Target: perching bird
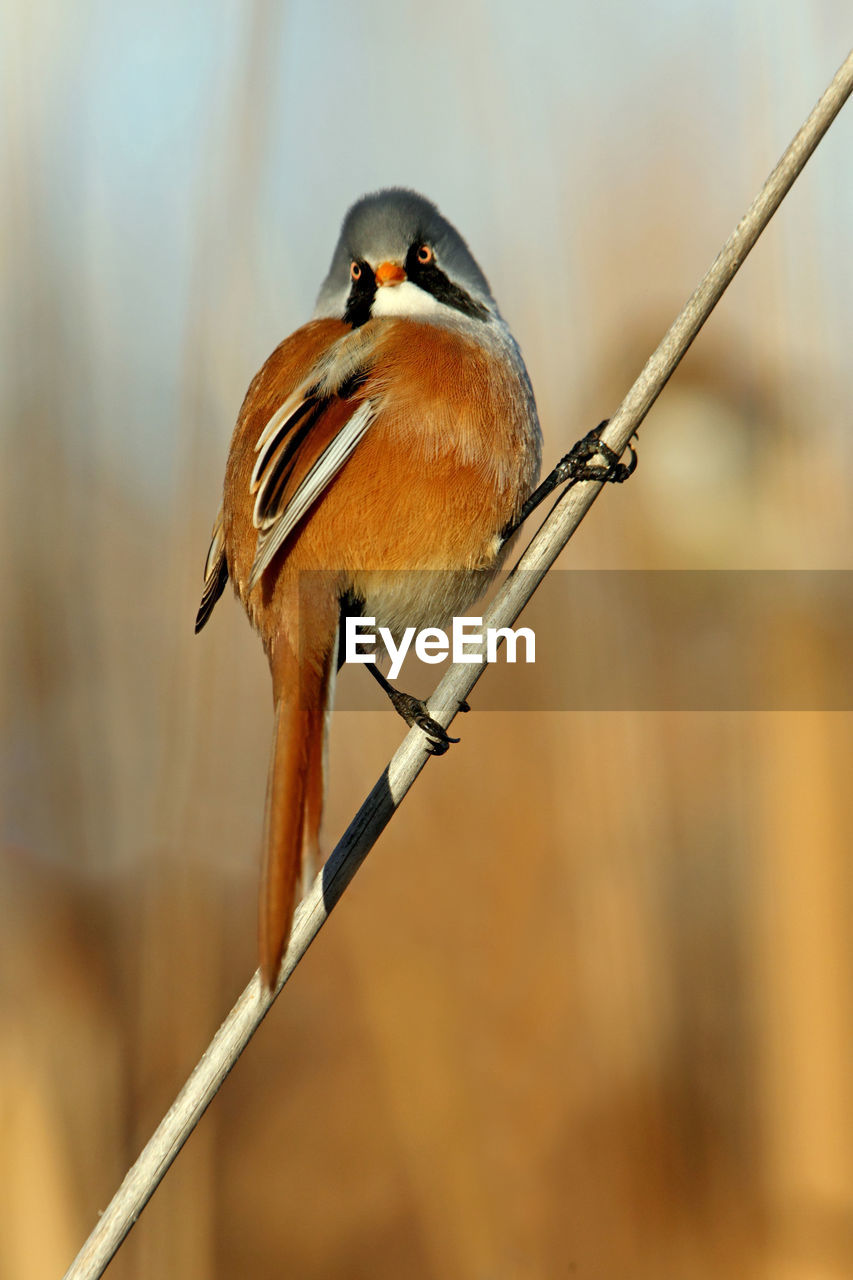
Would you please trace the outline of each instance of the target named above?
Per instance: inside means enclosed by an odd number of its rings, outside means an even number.
[[[288,938],[303,867],[316,854],[323,802],[325,741],[337,665],[340,618],[354,610],[399,635],[405,627],[445,626],[451,617],[464,615],[502,562],[506,530],[512,528],[539,476],[541,438],[533,393],[520,352],[465,241],[430,201],[406,189],[388,189],[361,198],[347,214],[312,320],[279,345],[252,381],[239,414],[226,465],[222,508],[214,526],[196,629],[201,630],[229,578],[264,644],[272,674],[275,711],[274,744],[267,789],[259,932],[261,974],[272,988]],[[416,700],[399,694],[395,704],[410,723],[419,723],[438,747],[449,740]]]

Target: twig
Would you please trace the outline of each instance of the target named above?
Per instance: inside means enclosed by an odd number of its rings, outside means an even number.
[[[429,757],[421,730],[411,730],[340,841],[297,912],[290,941],[275,992],[269,996],[256,973],[229,1014],[173,1104],[135,1162],[63,1280],[96,1280],[103,1272],[191,1132]],[[853,88],[853,55],[852,51],[700,284],[644,368],[600,438],[620,455]],[[492,605],[483,626],[511,626],[603,487],[600,482],[586,481],[569,490],[542,525]],[[430,714],[446,727],[483,672],[483,665],[461,664],[449,668],[430,701]]]

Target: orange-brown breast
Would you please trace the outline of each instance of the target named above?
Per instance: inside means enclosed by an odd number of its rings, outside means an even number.
[[[282,547],[250,600],[244,595],[256,544],[249,484],[257,438],[274,412],[305,378],[320,355],[350,329],[340,321],[316,320],[297,331],[272,354],[249,388],[234,434],[225,480],[224,525],[230,576],[267,641],[279,615],[276,598],[293,600],[292,577],[310,569],[328,572],[329,592],[351,589],[368,600],[375,596],[376,613],[392,611],[421,627],[467,605],[485,589],[485,575],[499,564],[498,533],[511,520],[536,481],[538,470],[538,428],[525,385],[511,363],[452,328],[401,318],[375,320],[375,360],[348,405],[333,401],[313,430],[318,436],[300,461],[301,475],[316,455],[316,439],[333,435],[336,418],[344,419],[354,403],[369,398],[378,406],[377,416],[347,462]],[[446,607],[429,607],[436,584],[424,570],[453,571],[442,594]]]

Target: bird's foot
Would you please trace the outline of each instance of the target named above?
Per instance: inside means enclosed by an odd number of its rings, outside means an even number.
[[[426,702],[412,695],[393,689],[387,693],[394,708],[410,727],[418,726],[427,737],[428,748],[431,754],[438,755],[444,754],[452,743],[457,743],[461,740],[448,735],[447,730],[429,715]],[[460,710],[469,710],[467,703],[460,703]]]
[[[569,488],[582,481],[593,481],[623,483],[636,469],[638,459],[634,446],[629,441],[630,460],[623,464],[614,450],[600,440],[600,434],[610,420],[606,419],[574,445],[568,454],[561,460],[524,503],[517,517],[506,525],[500,534],[502,545],[513,536],[532,512],[562,484]],[[594,460],[599,457],[603,459],[603,464]]]
[[[556,484],[568,482],[573,484],[582,481],[597,481],[623,484],[636,470],[638,457],[632,442],[627,443],[630,456],[628,463],[621,462],[618,454],[608,445],[601,441],[600,436],[609,420],[605,419],[583,437],[557,465],[555,471],[558,476]],[[595,458],[603,458],[603,463],[595,462]]]

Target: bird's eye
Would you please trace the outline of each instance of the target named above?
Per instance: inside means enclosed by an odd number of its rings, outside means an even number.
[[[350,274],[353,281],[358,281],[361,277],[362,273],[362,269],[360,265],[357,261],[352,261],[350,269]]]
[[[417,259],[420,264],[427,265],[433,261],[434,255],[430,246],[426,244],[422,244],[417,251]]]

